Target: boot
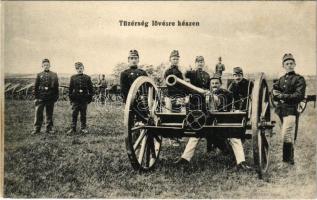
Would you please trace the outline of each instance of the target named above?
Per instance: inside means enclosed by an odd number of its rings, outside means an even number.
[[[294,147],[292,143],[290,143],[290,151],[289,149],[290,153],[289,162],[292,166],[293,165],[295,164],[294,159]]]
[[[283,162],[288,162],[288,157],[287,152],[288,154],[287,149],[287,143],[283,143]]]

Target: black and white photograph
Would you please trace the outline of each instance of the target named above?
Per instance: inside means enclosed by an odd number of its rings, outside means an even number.
[[[316,1],[1,1],[1,11],[1,102],[0,195],[6,198],[54,198],[157,199],[317,199],[316,168],[316,132],[317,128],[316,109],[317,78],[316,73],[317,35],[316,31],[317,5]]]

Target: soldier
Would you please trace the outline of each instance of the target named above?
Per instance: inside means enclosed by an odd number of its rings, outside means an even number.
[[[179,88],[175,86],[167,86],[167,95],[165,98],[165,106],[167,110],[167,112],[180,112],[179,108],[180,108],[177,104],[177,98],[181,98],[185,96],[182,91],[181,88]],[[164,75],[164,79],[165,79],[170,75],[174,75],[180,79],[184,79],[182,72],[179,69],[179,58],[180,58],[178,50],[173,50],[170,55],[169,62],[170,60],[170,67],[165,71]],[[170,144],[174,146],[178,146],[180,145],[180,141],[176,138],[174,139],[170,139]]]
[[[216,103],[216,109],[219,111],[229,111],[226,107],[232,100],[232,93],[226,90],[221,88],[222,83],[220,78],[218,74],[216,74],[210,79],[211,91]],[[226,144],[229,143],[232,148],[234,154],[236,159],[236,169],[250,169],[250,167],[246,164],[245,160],[245,156],[242,144],[241,139],[236,138],[222,139],[215,137],[216,143],[215,144],[216,146],[226,152]],[[181,165],[188,165],[194,154],[196,148],[200,139],[199,138],[191,137],[189,139],[185,149],[182,155],[174,164]],[[216,131],[213,135],[217,135]]]
[[[234,81],[229,85],[228,90],[233,93],[234,105],[234,109],[237,110],[245,110],[248,108],[246,108],[248,96],[252,93],[253,86],[253,82],[252,82],[248,80],[243,77],[243,71],[241,67],[235,67],[233,70],[233,77]]]
[[[43,59],[42,64],[43,72],[39,73],[36,78],[35,83],[34,93],[35,97],[35,116],[34,129],[32,134],[36,134],[40,133],[41,128],[43,121],[43,112],[45,107],[46,113],[46,133],[54,133],[53,129],[53,119],[54,103],[58,100],[59,96],[59,86],[57,74],[51,71],[50,70],[50,61],[47,59]]]
[[[105,103],[105,99],[107,86],[107,82],[105,78],[105,76],[106,75],[102,74],[102,78],[100,79],[99,80],[97,86],[98,84],[99,89],[99,93],[101,96],[101,103],[103,104]]]
[[[123,98],[123,102],[125,103],[129,92],[129,90],[134,81],[140,76],[147,76],[147,73],[143,70],[138,68],[139,59],[139,55],[137,50],[130,50],[128,58],[129,69],[123,70],[125,71],[121,72],[120,79],[121,90]]]
[[[294,159],[294,144],[296,137],[296,121],[298,120],[299,114],[297,111],[297,107],[298,103],[304,99],[306,86],[305,79],[299,74],[295,73],[294,69],[296,65],[295,60],[292,54],[288,53],[289,54],[284,54],[282,61],[283,68],[284,68],[287,74],[283,75],[273,87],[273,96],[274,100],[279,101],[275,111],[281,119],[282,125],[281,131],[283,139],[283,162],[293,165],[295,164]]]
[[[165,99],[166,107],[168,111],[169,112],[173,111],[177,111],[179,110],[175,109],[177,96],[178,97],[183,97],[184,95],[181,89],[175,86],[168,86],[167,89],[167,96]],[[170,75],[174,75],[179,78],[182,79],[184,79],[182,72],[179,69],[179,65],[178,67],[179,62],[179,58],[180,58],[178,50],[173,50],[170,55],[169,62],[170,60],[171,66],[165,71],[164,75],[164,79],[165,79]]]
[[[68,132],[68,134],[72,134],[76,132],[77,119],[80,112],[81,129],[81,132],[86,134],[87,132],[88,134],[86,123],[86,118],[87,108],[88,104],[92,101],[92,97],[94,93],[93,88],[93,84],[89,75],[83,74],[84,69],[84,65],[80,62],[76,62],[75,65],[75,69],[76,67],[77,74],[73,75],[70,80],[69,91],[69,97],[73,112],[72,113],[72,121],[71,128]]]
[[[185,78],[188,78],[190,81],[190,83],[197,87],[210,90],[209,89],[210,87],[210,75],[205,71],[203,69],[205,66],[204,56],[197,56],[195,60],[196,70],[190,70],[185,73]],[[199,107],[203,107],[204,101],[204,97],[203,97],[199,95],[195,94],[195,96],[191,98],[190,99],[190,108],[193,109],[199,109]]]
[[[215,70],[216,74],[217,74],[221,77],[222,76],[222,72],[225,71],[225,65],[221,63],[222,59],[220,56],[218,59],[218,62],[219,60],[218,64],[216,64]]]

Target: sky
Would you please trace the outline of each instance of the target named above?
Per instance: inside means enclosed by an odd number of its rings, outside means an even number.
[[[275,2],[236,2],[219,1],[183,2],[179,1],[165,2],[138,2],[82,1],[78,2],[40,1],[29,2],[18,1],[14,2],[4,2],[4,73],[36,73],[41,71],[41,62],[43,58],[49,58],[52,66],[51,70],[60,73],[75,73],[74,63],[80,61],[84,63],[87,74],[105,73],[110,75],[116,63],[127,62],[128,53],[130,49],[138,49],[140,56],[140,64],[147,64],[158,65],[163,62],[168,62],[170,52],[176,48],[180,53],[180,65],[182,69],[187,69],[189,65],[193,66],[195,57],[199,55],[204,56],[209,70],[213,69],[220,55],[226,67],[226,72],[232,72],[233,67],[239,66],[243,68],[246,73],[263,72],[270,74],[282,73],[281,60],[284,53],[292,53],[296,60],[296,72],[303,74],[316,74],[316,1],[296,2],[279,1]],[[196,27],[124,27],[119,25],[119,20],[133,21],[176,21],[181,20],[199,22],[200,26]]]

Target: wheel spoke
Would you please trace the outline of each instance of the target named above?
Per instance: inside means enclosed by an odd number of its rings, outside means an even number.
[[[145,131],[143,130],[141,130],[141,133],[137,139],[134,145],[133,146],[133,147],[135,151],[144,137],[145,135]]]
[[[144,156],[146,143],[147,139],[148,136],[146,134],[145,137],[144,136],[141,144],[141,148],[138,156],[138,161],[141,165]]]
[[[269,102],[265,102],[265,103],[262,109],[261,113],[261,117],[264,117],[269,107]]]

